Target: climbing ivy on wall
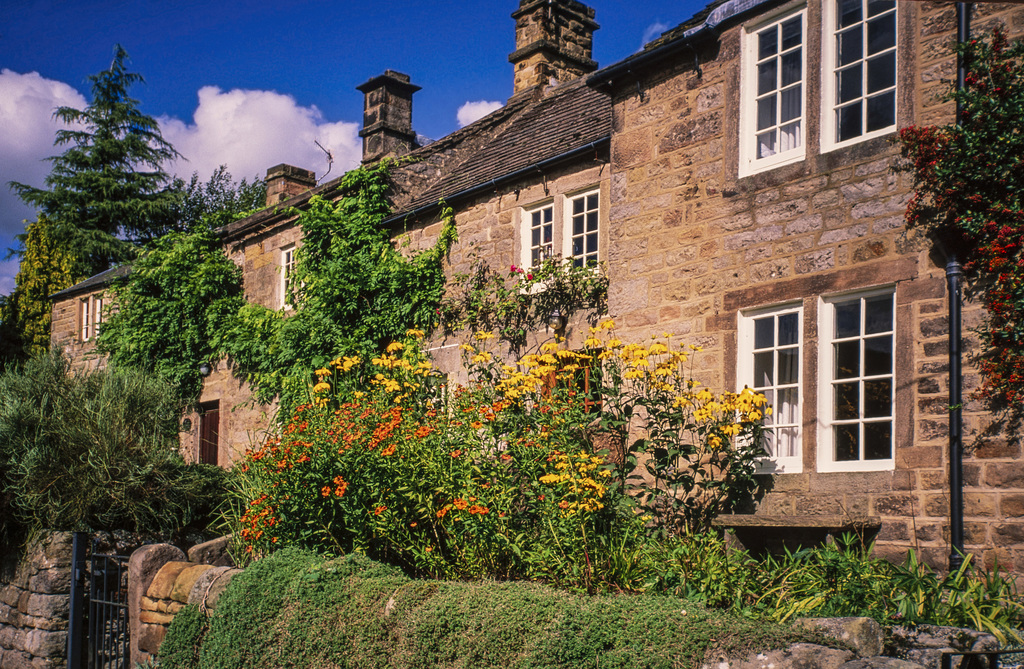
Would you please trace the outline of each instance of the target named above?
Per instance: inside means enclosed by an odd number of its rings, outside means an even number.
[[[100,348],[110,354],[113,364],[148,369],[172,381],[187,400],[197,398],[202,386],[198,365],[228,356],[234,373],[247,379],[261,402],[280,397],[285,408],[306,396],[311,371],[340,355],[377,353],[412,328],[428,330],[434,327],[445,284],[443,262],[456,238],[453,212],[445,207],[441,232],[433,247],[417,254],[405,254],[394,245],[383,221],[391,210],[386,198],[391,164],[382,162],[378,167],[349,171],[340,187],[341,197],[333,201],[312,197],[308,209],[298,213],[296,224],[303,230],[303,242],[297,251],[289,298],[293,309],[276,311],[243,300],[241,271],[224,254],[217,233],[207,228],[191,234],[173,233],[162,238],[133,264],[132,272],[114,287],[117,305],[100,335]]]
[[[233,359],[235,372],[245,374],[261,401],[281,396],[283,406],[301,399],[307,390],[310,372],[342,354],[371,354],[381,351],[390,342],[403,338],[410,327],[428,331],[434,327],[445,284],[444,260],[457,237],[452,210],[443,208],[441,233],[432,248],[416,253],[404,253],[394,244],[383,222],[391,210],[386,197],[390,164],[384,163],[377,167],[349,171],[341,185],[342,197],[332,201],[314,196],[308,208],[296,219],[304,238],[296,253],[296,267],[289,283],[290,311],[274,311],[252,303],[243,306],[222,338],[223,351]]]

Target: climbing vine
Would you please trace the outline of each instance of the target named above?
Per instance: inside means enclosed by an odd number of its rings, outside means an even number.
[[[964,89],[948,94],[962,106],[959,125],[908,127],[900,133],[902,152],[915,179],[916,193],[906,212],[907,224],[928,228],[960,253],[970,280],[971,294],[979,296],[988,314],[979,331],[984,347],[979,359],[984,381],[979,393],[996,411],[1005,411],[1013,422],[1024,419],[1024,135],[1020,124],[1024,114],[1024,42],[1010,43],[998,29],[989,41],[974,41],[960,47],[970,65]]]
[[[342,355],[379,353],[391,342],[403,338],[408,329],[430,330],[435,326],[445,284],[443,262],[457,237],[452,210],[443,208],[441,233],[432,248],[410,255],[395,246],[383,221],[391,210],[386,197],[390,164],[384,163],[377,167],[349,171],[341,186],[342,197],[332,201],[313,196],[307,209],[298,214],[297,224],[303,232],[303,241],[296,251],[296,267],[289,281],[288,302],[294,309],[275,311],[253,304],[244,305],[222,337],[223,352],[233,359],[235,372],[245,374],[261,401],[280,396],[284,407],[305,397],[311,371]]]

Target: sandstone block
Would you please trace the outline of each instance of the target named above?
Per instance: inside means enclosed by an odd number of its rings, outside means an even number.
[[[149,587],[146,594],[153,599],[168,599],[173,588],[175,582],[180,573],[193,565],[188,562],[184,562],[172,561],[163,565],[156,574]]]
[[[156,624],[142,624],[139,628],[139,632],[137,636],[137,643],[139,650],[152,654],[157,654],[160,646],[166,634],[167,629],[164,625]]]
[[[860,658],[843,664],[839,669],[923,669],[923,665],[913,662],[896,658],[881,656],[873,656],[875,657]]]
[[[883,630],[877,621],[867,617],[841,617],[839,618],[806,618],[795,621],[794,625],[799,628],[822,632],[828,636],[844,642],[851,646],[860,658],[882,655],[884,643]]]
[[[827,669],[835,669],[854,658],[854,654],[850,651],[831,648],[814,644],[801,643],[792,645],[788,649],[770,651],[743,658],[716,657],[714,662],[705,663],[701,669],[772,669],[776,668]]]
[[[177,602],[187,602],[189,593],[198,578],[205,572],[213,568],[209,565],[201,564],[188,567],[181,572],[176,579],[170,593],[169,598]]]
[[[161,613],[153,611],[141,611],[139,617],[140,622],[144,624],[169,625],[173,619],[173,615],[166,613]]]

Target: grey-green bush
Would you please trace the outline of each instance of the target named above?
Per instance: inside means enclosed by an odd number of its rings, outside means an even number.
[[[205,525],[227,491],[227,473],[213,466],[186,464],[179,453],[178,428],[182,409],[172,390],[156,377],[129,370],[72,371],[66,358],[58,351],[34,358],[21,365],[8,367],[0,376],[0,533],[9,538],[33,529],[76,530],[124,530],[168,536],[189,526]]]

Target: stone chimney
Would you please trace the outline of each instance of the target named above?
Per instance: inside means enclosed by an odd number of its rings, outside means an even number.
[[[421,87],[411,84],[409,75],[387,69],[383,74],[373,78],[356,88],[364,94],[364,127],[359,133],[363,140],[362,163],[371,163],[387,156],[395,156],[407,154],[417,146],[415,134],[412,129],[412,96]]]
[[[266,178],[266,206],[272,206],[315,187],[315,172],[285,164],[280,164],[267,170]]]
[[[595,10],[575,0],[520,0],[519,8],[511,15],[516,21],[516,50],[508,57],[514,68],[514,95],[559,82],[568,81],[597,70],[597,64],[592,58],[593,32],[600,27],[594,20]]]

